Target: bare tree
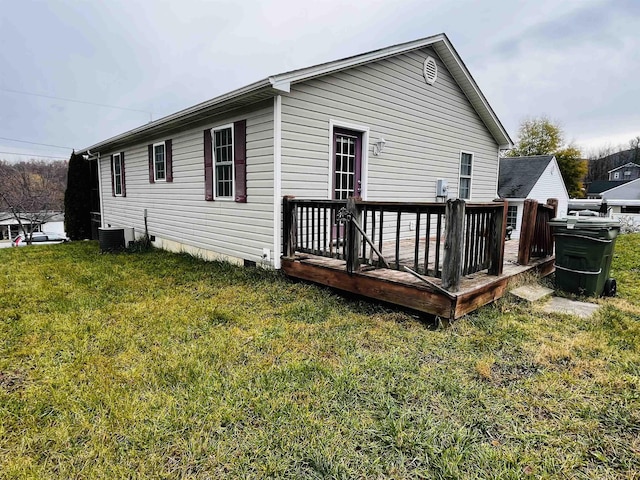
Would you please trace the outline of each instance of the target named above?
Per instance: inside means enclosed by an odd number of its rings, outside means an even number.
[[[5,161],[0,160],[0,204],[12,214],[25,236],[27,243],[31,244],[33,231],[40,225],[46,222],[63,209],[64,192],[66,183],[67,162],[47,162],[34,160],[12,164]]]

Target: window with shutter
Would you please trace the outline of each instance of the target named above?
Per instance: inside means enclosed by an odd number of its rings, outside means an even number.
[[[242,120],[234,123],[212,128],[204,131],[205,153],[205,200],[219,199],[226,200],[233,200],[239,203],[246,203],[247,199],[246,188],[246,121]]]
[[[216,199],[230,199],[234,197],[234,159],[233,136],[233,125],[226,125],[212,130],[214,171],[214,194]]]
[[[149,183],[162,182],[173,182],[172,153],[172,140],[170,139],[163,142],[148,145],[148,156],[149,178]]]

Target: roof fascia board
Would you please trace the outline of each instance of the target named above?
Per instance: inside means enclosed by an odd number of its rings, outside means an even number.
[[[98,143],[77,151],[78,154],[84,154],[90,150],[97,151],[101,150],[104,146],[115,144],[130,137],[142,134],[150,133],[162,127],[170,128],[171,125],[191,115],[209,110],[228,102],[232,102],[252,93],[254,93],[264,88],[271,89],[272,85],[269,79],[264,79],[228,93],[227,93],[196,105],[161,118],[155,121],[120,134]]]
[[[499,130],[503,138],[504,139],[499,140],[500,147],[507,149],[513,148],[513,142],[506,130],[491,107],[486,98],[475,81],[461,58],[449,40],[447,36],[443,34],[442,37],[442,41],[454,59],[458,67],[463,74],[465,79],[472,88],[475,95],[479,98],[495,125]],[[444,59],[443,62],[451,72],[451,68]]]
[[[276,85],[288,84],[287,89],[292,84],[377,61],[390,57],[431,46],[435,49],[441,60],[450,71],[454,70],[453,66],[462,73],[462,78],[456,78],[457,82],[463,81],[470,87],[473,95],[479,99],[482,106],[488,114],[490,120],[494,125],[496,129],[490,129],[501,149],[508,149],[513,148],[513,142],[471,75],[466,66],[445,34],[439,34],[433,36],[377,50],[371,52],[288,72],[270,77],[271,84]],[[439,54],[438,50],[444,48],[454,60],[455,66],[448,61],[448,56]]]
[[[640,165],[636,164],[632,162],[629,162],[625,164],[608,171],[607,173],[611,173],[612,172],[623,168],[632,167],[636,167],[640,168]]]
[[[426,47],[432,46],[444,64],[452,73],[475,109],[478,99],[484,112],[477,111],[502,149],[513,148],[513,142],[486,99],[460,57],[445,34],[440,34],[327,63],[275,75],[172,114],[150,123],[133,129],[78,151],[79,155],[91,150],[98,151],[107,146],[157,131],[163,126],[168,128],[186,117],[207,111],[226,103],[240,100],[263,89],[270,90],[273,95],[290,92],[291,84],[380,60]],[[453,64],[448,58],[453,58]],[[441,55],[446,52],[450,55]]]
[[[363,54],[357,55],[334,61],[329,62],[276,75],[270,78],[277,84],[283,82],[294,83],[329,74],[342,70],[366,64],[429,46],[446,39],[444,34],[437,35],[377,50]]]

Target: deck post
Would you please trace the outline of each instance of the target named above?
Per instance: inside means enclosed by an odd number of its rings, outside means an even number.
[[[452,292],[458,291],[462,272],[464,253],[464,235],[465,203],[461,198],[454,200],[448,200],[446,204],[445,216],[446,228],[444,248],[444,255],[442,273],[442,287]]]
[[[295,204],[290,201],[296,197],[292,196],[283,196],[283,257],[294,257],[295,255],[297,228],[297,213]]]
[[[519,242],[518,263],[523,266],[528,265],[531,257],[531,250],[534,239],[536,220],[538,208],[538,201],[531,199],[526,199],[524,203],[521,227]]]
[[[359,254],[360,246],[362,239],[358,229],[355,228],[354,223],[360,226],[362,218],[362,211],[356,202],[356,198],[350,196],[347,200],[346,209],[351,215],[352,220],[346,225],[347,239],[347,253],[346,257],[347,267],[347,271],[351,273],[358,270],[360,262]]]
[[[505,199],[500,206],[498,204],[491,217],[489,245],[490,263],[488,271],[488,275],[501,275],[503,271],[506,228],[506,216],[508,207],[508,203]]]

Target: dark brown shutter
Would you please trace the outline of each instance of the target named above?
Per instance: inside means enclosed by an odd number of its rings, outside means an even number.
[[[173,182],[172,159],[172,140],[170,139],[165,141],[165,149],[166,171],[166,182]]]
[[[236,183],[235,188],[235,202],[246,203],[247,201],[246,168],[246,120],[242,120],[234,123],[234,137],[233,141],[234,145],[234,159],[235,179]]]
[[[205,191],[205,200],[210,201],[214,201],[213,188],[213,170],[212,147],[212,138],[210,129],[206,129],[204,132],[204,169]]]
[[[126,190],[125,169],[125,153],[121,151],[120,155],[121,165],[121,175],[122,195],[124,197],[126,197]]]
[[[114,157],[112,154],[110,158],[111,172],[111,180],[112,192],[112,196],[116,197],[115,196],[115,188],[114,169]]]
[[[155,183],[154,174],[154,168],[153,149],[153,145],[149,143],[148,148],[148,156],[149,178],[149,183]]]

